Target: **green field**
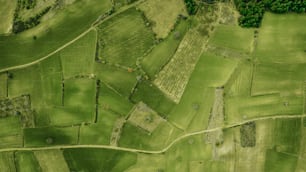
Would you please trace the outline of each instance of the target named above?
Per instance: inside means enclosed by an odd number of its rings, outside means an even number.
[[[100,83],[99,94],[99,107],[103,110],[107,110],[112,111],[124,116],[128,114],[131,109],[132,109],[133,105],[128,99],[115,92],[112,88],[106,85],[106,84],[102,82]],[[99,119],[101,114],[102,117],[103,115],[103,113],[99,113]]]
[[[0,29],[0,35],[3,34],[9,33],[11,28],[11,26],[13,21],[14,11],[16,7],[17,2],[16,1],[12,1],[2,0],[0,2],[1,5],[0,10],[0,20],[1,24]]]
[[[16,165],[16,167],[17,171],[22,172],[40,172],[42,171],[41,168],[38,163],[37,159],[35,157],[33,152],[29,151],[19,151],[15,153]]]
[[[69,167],[72,171],[76,170],[80,170],[86,172],[99,171],[102,169],[105,171],[123,171],[129,167],[136,163],[136,158],[137,158],[136,154],[132,153],[117,151],[99,149],[101,150],[91,149],[68,149],[64,150],[64,155]]]
[[[0,36],[0,69],[28,63],[41,58],[57,49],[64,44],[70,41],[86,30],[98,17],[102,13],[107,12],[111,7],[111,2],[107,0],[103,0],[102,4],[100,0],[95,0],[91,1],[87,0],[78,0],[74,3],[66,7],[65,10],[61,10],[52,17],[52,18],[38,26],[32,29],[16,35],[4,36]],[[38,37],[35,41],[33,38],[34,35]]]
[[[124,65],[130,67],[135,67],[136,63],[136,59],[144,55],[145,52],[148,51],[151,46],[153,46],[154,41],[154,37],[149,27],[146,27],[143,19],[140,12],[133,8],[132,8],[122,13],[107,21],[98,26],[98,30],[99,36],[98,40],[99,52],[99,58],[108,62],[115,64],[119,64]]]
[[[290,64],[295,63],[305,63],[305,40],[306,30],[300,25],[306,22],[306,14],[295,14],[279,15],[268,13],[266,13],[262,22],[262,26],[259,30],[259,36],[257,46],[253,56],[261,62],[276,63],[286,63]]]
[[[97,124],[93,124],[82,126],[81,125],[80,132],[80,144],[101,144],[108,145],[110,144],[111,136],[116,120],[120,117],[119,115],[111,111],[107,111],[103,109],[99,109],[98,120]]]
[[[64,79],[71,78],[82,75],[89,75],[93,74],[93,70],[95,57],[96,44],[97,38],[97,34],[95,30],[92,30],[81,38],[60,52],[61,62],[61,63],[63,70]]]
[[[145,71],[151,78],[155,78],[155,77],[158,73],[166,64],[172,57],[176,51],[180,43],[184,36],[187,31],[190,24],[190,21],[180,20],[179,21],[177,25],[173,31],[160,43],[153,48],[151,52],[148,53],[144,58],[141,63],[142,66]]]
[[[193,118],[199,115],[203,117],[202,122],[199,126],[192,126],[196,128],[201,128],[206,127],[211,107],[214,99],[213,94],[214,87],[220,87],[224,85],[237,65],[237,61],[230,59],[223,58],[209,53],[204,53],[201,57],[195,68],[194,72],[192,74],[188,84],[180,102],[171,112],[169,116],[169,120],[173,122],[181,128],[186,129],[189,125]]]
[[[7,171],[9,172],[13,170],[14,168],[15,170],[15,164],[14,153],[12,152],[3,152],[1,153],[0,154],[0,171]]]
[[[216,29],[211,38],[209,41],[209,44],[218,48],[223,49],[229,49],[230,51],[234,51],[242,53],[250,53],[252,45],[254,34],[254,29],[245,29],[238,26],[226,25],[218,25]]]
[[[135,103],[142,101],[148,105],[159,113],[164,116],[167,116],[171,111],[175,105],[175,104],[172,100],[167,97],[152,83],[148,81],[141,81],[137,86],[136,90],[132,96],[132,101],[137,102]]]
[[[0,98],[4,98],[7,97],[7,80],[8,78],[6,73],[1,73],[0,76]]]
[[[111,88],[120,95],[126,98],[130,96],[131,92],[135,85],[137,80],[136,79],[136,73],[134,72],[130,72],[126,69],[124,69],[117,67],[112,66],[103,64],[96,64],[95,69],[95,71],[99,80]],[[118,78],[122,78],[120,80],[116,79]]]
[[[37,147],[55,145],[64,145],[71,144],[73,145],[78,143],[78,137],[79,127],[61,127],[63,128],[55,127],[46,127],[42,128],[28,128],[24,129],[23,133],[24,135],[24,146],[27,147]]]

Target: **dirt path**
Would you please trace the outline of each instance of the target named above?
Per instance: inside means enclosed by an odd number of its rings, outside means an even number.
[[[169,145],[164,148],[163,149],[154,151],[155,150],[146,150],[129,148],[112,146],[108,145],[63,145],[44,147],[32,147],[10,148],[6,148],[0,149],[0,152],[15,151],[27,151],[46,150],[56,149],[79,148],[89,148],[106,149],[122,151],[138,153],[156,154],[160,154],[165,152],[171,148],[174,145],[180,141],[188,137],[202,134],[212,132],[218,131],[221,129],[227,129],[240,126],[241,125],[254,121],[258,121],[272,119],[284,119],[289,118],[287,119],[294,118],[299,118],[306,117],[306,113],[302,115],[279,115],[264,117],[254,118],[256,119],[245,120],[245,121],[233,124],[215,128],[211,129],[203,130],[186,134],[179,137],[172,141]]]

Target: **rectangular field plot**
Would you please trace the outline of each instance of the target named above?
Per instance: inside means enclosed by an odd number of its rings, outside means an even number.
[[[306,61],[305,55],[306,31],[305,27],[301,27],[301,24],[306,23],[306,14],[289,14],[281,15],[269,13],[265,13],[262,23],[262,25],[259,31],[259,35],[256,49],[253,56],[261,62],[280,63],[305,63]]]
[[[173,56],[185,34],[187,31],[190,24],[190,20],[180,20],[176,27],[175,28],[167,37],[167,38],[153,48],[144,58],[141,63],[142,66],[145,71],[151,78],[155,78],[158,73],[169,61]]]
[[[97,38],[97,34],[95,30],[92,30],[81,38],[61,51],[60,54],[62,65],[63,70],[64,78],[69,78],[80,75],[89,75],[93,73],[93,70],[95,58],[96,44]]]
[[[174,26],[179,14],[185,15],[186,17],[187,13],[183,1],[169,0],[166,1],[162,0],[148,0],[143,3],[139,5],[139,7],[144,13],[148,19],[153,21],[154,23],[154,27],[153,25],[152,29],[156,34],[157,38],[165,38],[173,27]]]
[[[65,81],[64,96],[64,106],[69,109],[77,115],[76,118],[82,117],[86,122],[93,121],[95,110],[96,99],[95,101],[96,95],[96,81],[92,79],[87,79],[81,78],[83,79],[73,79],[67,80]]]
[[[252,95],[256,95],[274,93],[278,92],[282,95],[303,95],[303,86],[302,84],[306,78],[305,72],[306,64],[261,64],[256,66],[254,76],[252,88]]]
[[[19,151],[15,153],[16,169],[17,171],[28,172],[41,172],[41,167],[40,167],[38,162],[33,152],[29,151]]]
[[[0,99],[8,97],[7,96],[7,79],[8,81],[7,73],[0,73]]]
[[[42,128],[28,128],[24,129],[24,146],[27,147],[38,147],[42,146],[59,145],[66,145],[70,144],[71,145],[76,144],[78,143],[78,139],[79,127],[61,127],[63,128],[57,127],[46,127]]]
[[[14,1],[0,0],[0,5],[1,3],[0,10],[0,24],[1,22],[0,29],[0,35],[2,34],[9,33],[11,28],[12,28],[13,19],[15,10],[17,3],[17,1]]]
[[[303,97],[299,96],[294,96],[282,97],[278,94],[272,94],[268,95],[264,95],[251,97],[241,96],[226,99],[225,104],[226,121],[229,123],[238,122],[242,120],[249,119],[266,116],[277,115],[295,115],[303,113]]]
[[[165,169],[166,163],[165,155],[157,154],[138,154],[137,156],[137,160],[136,164],[130,167],[126,172],[137,172],[150,171],[154,172],[155,171],[162,171]]]
[[[17,97],[23,95],[29,94],[31,99],[31,106],[34,107],[40,107],[43,102],[41,99],[42,81],[41,83],[40,69],[38,65],[34,65],[23,69],[18,70],[10,71],[11,78],[9,79],[8,80],[8,94],[9,98]]]
[[[102,82],[100,83],[99,94],[99,107],[102,109],[110,111],[113,111],[124,116],[128,115],[129,111],[132,109],[133,105],[126,97],[124,97],[117,93],[105,84]],[[122,80],[122,78],[119,79]]]
[[[104,171],[110,171],[119,172],[124,171],[136,163],[137,157],[138,156],[134,153],[126,152],[114,150],[98,149],[83,148],[81,149],[65,149],[64,151],[64,155],[67,162],[70,170],[82,171],[87,172],[96,172],[101,171],[102,168],[103,170]]]
[[[99,109],[99,117],[98,122],[97,124],[93,124],[81,126],[80,131],[80,144],[99,144],[108,145],[110,144],[112,132],[117,119],[120,117],[119,115],[110,111],[102,110],[104,109]]]
[[[111,88],[112,88],[118,93],[126,98],[130,96],[131,92],[135,85],[137,81],[135,72],[130,72],[127,70],[103,64],[96,64],[95,68],[95,72],[99,80],[109,86]]]
[[[248,29],[239,27],[241,26],[225,25],[218,25],[215,31],[210,39],[209,44],[211,46],[213,46],[217,48],[216,50],[218,50],[218,48],[224,49],[228,49],[228,51],[234,51],[240,53],[250,53],[254,36],[254,29]]]
[[[0,118],[0,124],[1,128],[0,133],[0,137],[4,136],[15,135],[21,134],[21,124],[20,117],[15,116],[11,116],[11,117]]]
[[[65,159],[61,150],[45,150],[43,151],[34,151],[34,154],[37,160],[40,167],[41,167],[41,171],[50,172],[68,172],[70,171],[66,163]]]
[[[3,172],[15,172],[15,165],[14,152],[3,152],[1,153],[0,154],[0,171]]]
[[[48,105],[54,105],[58,106],[62,105],[63,87],[62,83],[63,81],[63,77],[61,63],[59,54],[56,54],[41,62],[39,66],[40,66],[40,72],[42,83],[42,87],[43,101]]]
[[[145,52],[152,46],[153,46],[154,40],[153,32],[151,32],[150,28],[146,26],[141,13],[134,8],[132,8],[127,10],[104,22],[98,26],[99,36],[98,40],[99,52],[99,58],[100,58],[114,64],[119,64],[127,66],[132,67],[136,66],[136,59],[144,55]]]
[[[142,81],[142,82],[138,84],[136,89],[133,95],[132,96],[132,101],[137,102],[142,101],[145,103],[157,112],[161,114],[163,116],[168,116],[171,111],[176,104],[170,99],[164,95],[164,93],[160,91],[157,87],[150,82],[148,81]]]

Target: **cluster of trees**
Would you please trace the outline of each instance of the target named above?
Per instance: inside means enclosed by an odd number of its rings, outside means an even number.
[[[302,13],[306,11],[306,1],[302,0],[234,0],[235,3],[237,8],[241,15],[239,19],[239,25],[243,27],[259,27],[265,11],[270,11],[276,13],[282,13],[293,12]]]
[[[194,1],[196,0],[184,0],[188,14],[191,15],[197,14],[196,13],[198,9],[198,4]]]
[[[18,3],[20,3],[22,9],[33,9],[36,5],[36,0],[18,0]]]
[[[23,31],[34,27],[40,23],[40,18],[45,14],[51,9],[51,7],[47,7],[42,11],[34,16],[25,21],[22,20],[19,16],[15,14],[14,18],[13,27],[13,33],[19,33]]]

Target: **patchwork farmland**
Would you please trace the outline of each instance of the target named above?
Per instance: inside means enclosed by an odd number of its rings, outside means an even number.
[[[305,112],[306,54],[306,4],[301,1],[295,0],[289,3],[274,0],[262,2],[234,0],[223,1],[189,0],[101,0],[30,0],[0,1],[0,172],[66,172],[71,171],[94,172],[106,171],[119,172],[241,172],[301,172],[306,170],[305,161],[306,116]]]

